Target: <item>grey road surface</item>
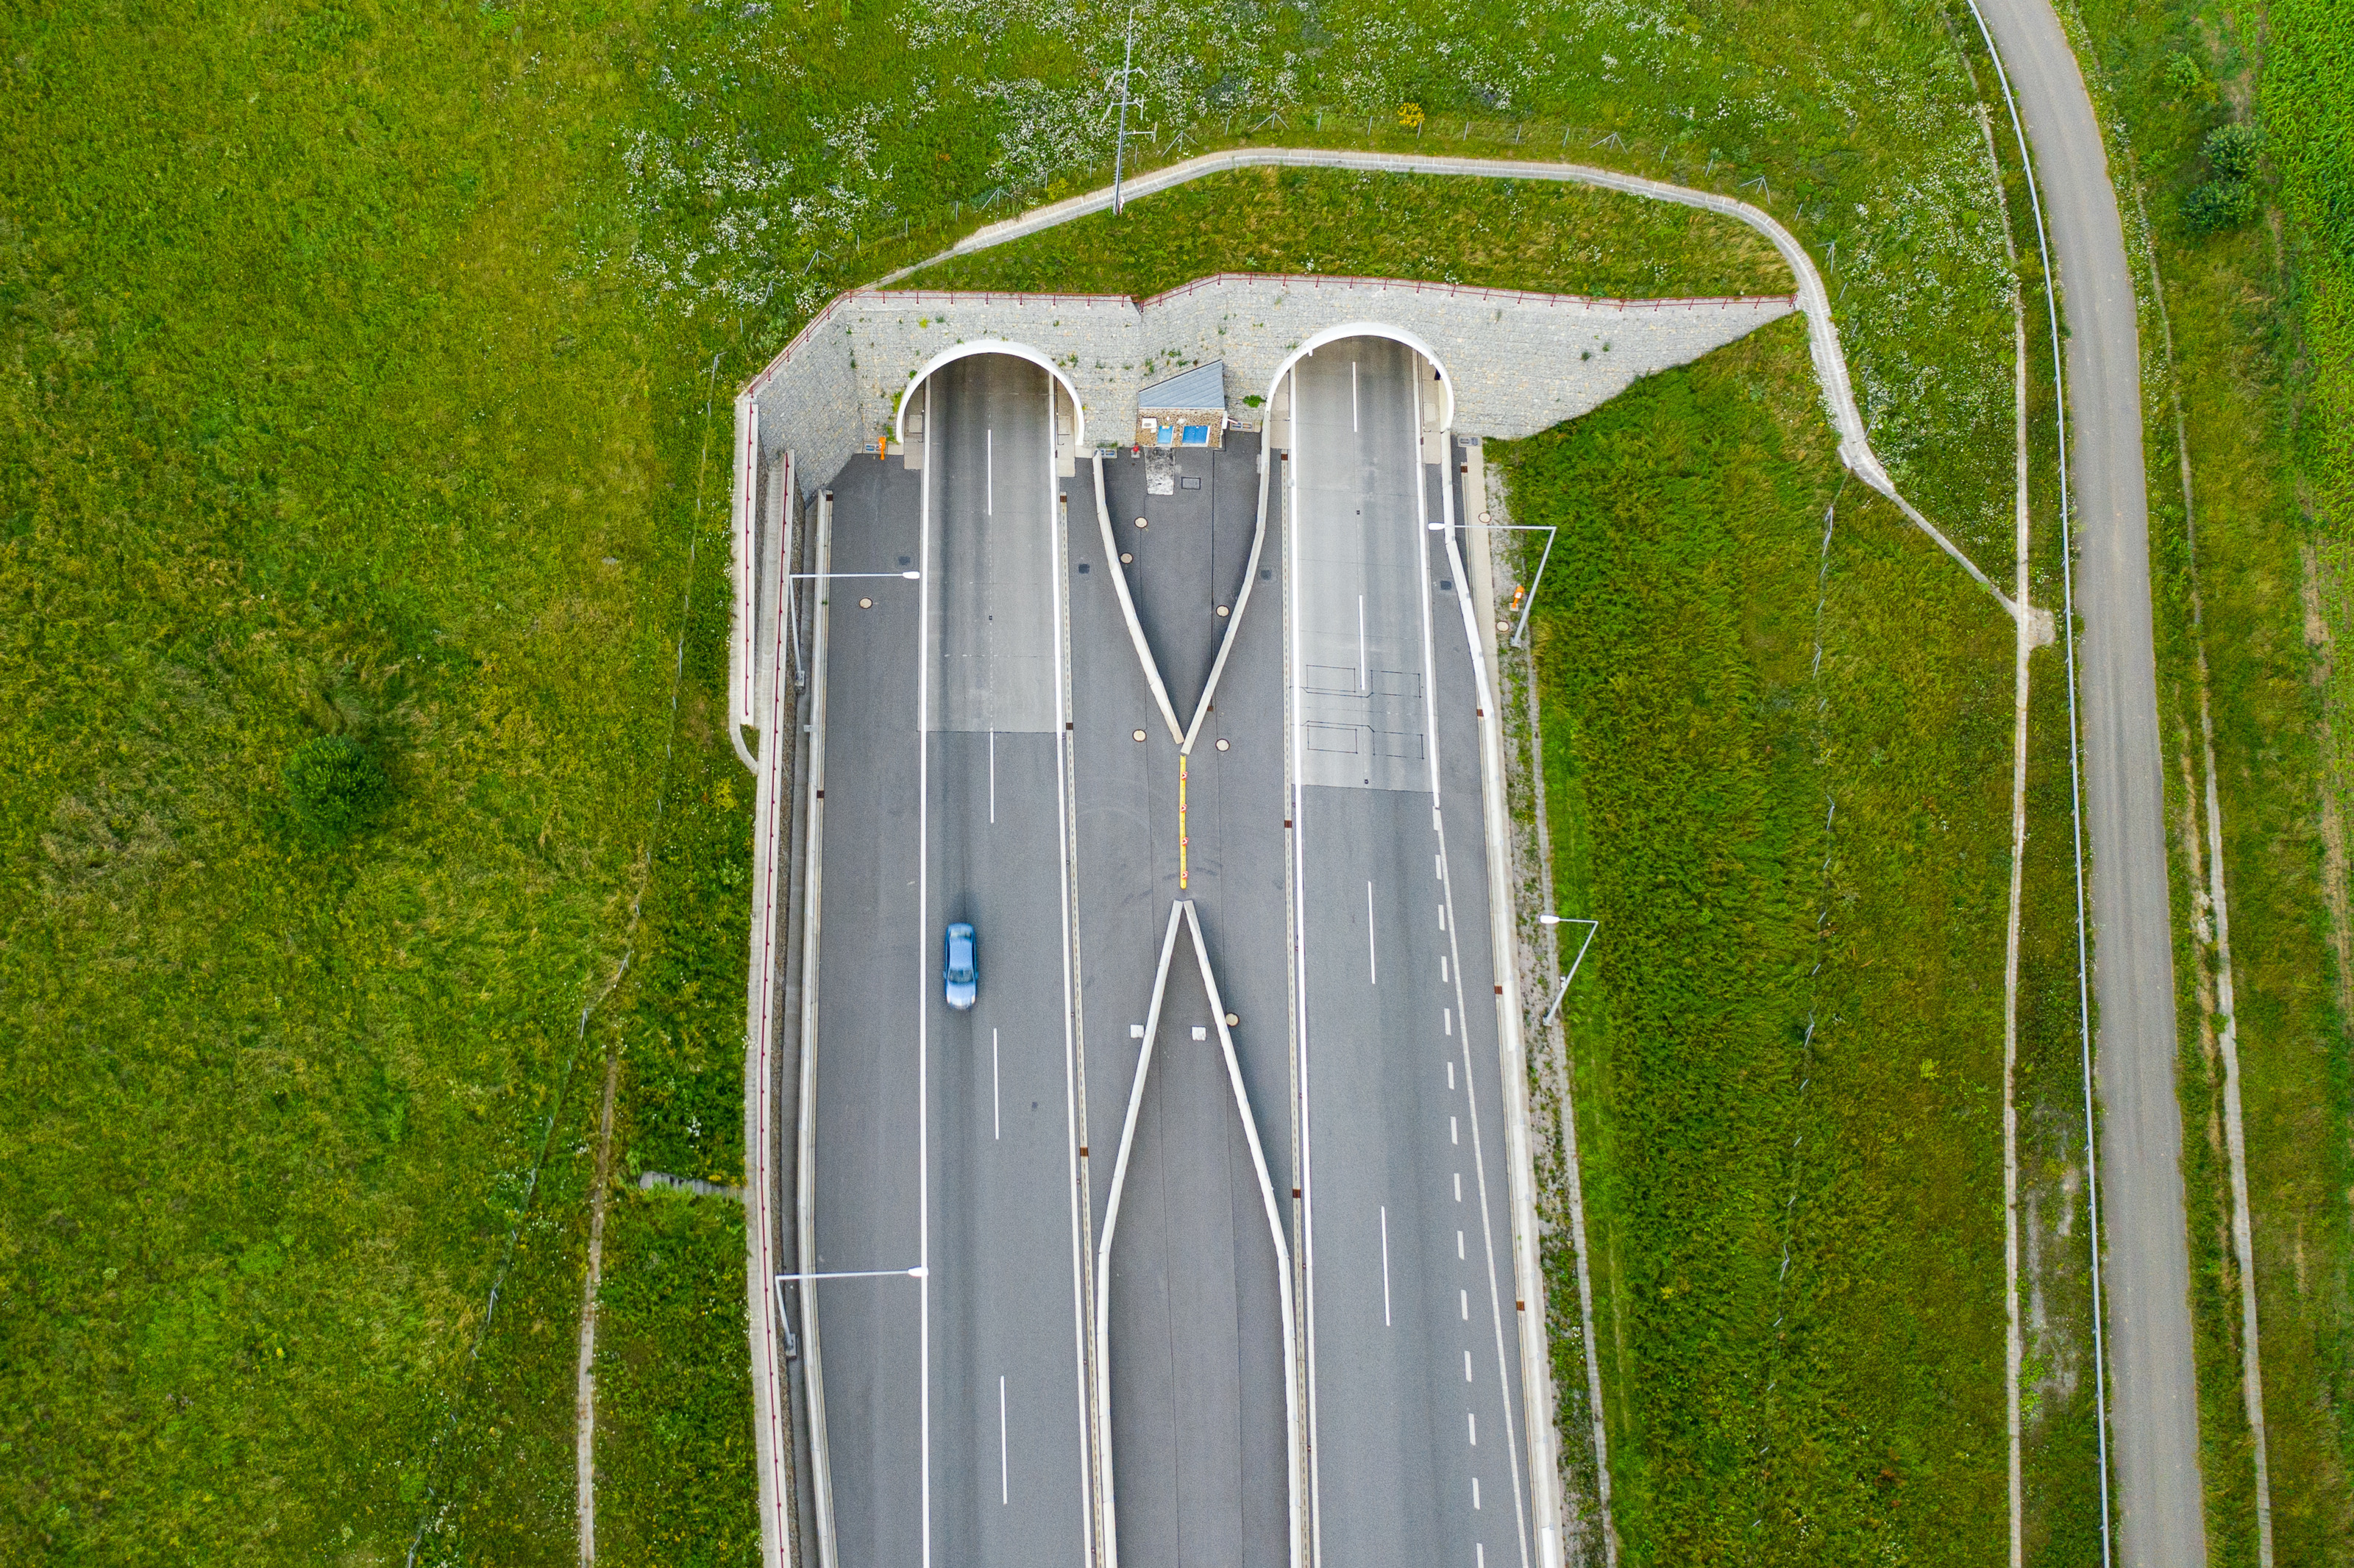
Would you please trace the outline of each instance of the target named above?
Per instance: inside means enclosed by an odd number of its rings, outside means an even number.
[[[2136,1568],[2183,1568],[2205,1563],[2179,1105],[2175,1090],[2176,1010],[2156,694],[2136,307],[2117,206],[2101,135],[2073,52],[2047,0],[1979,0],[2012,82],[2033,150],[2067,317],[2066,372],[2078,561],[2074,599],[2084,626],[2081,666],[2102,1131],[2100,1150],[2115,1471],[2123,1561]]]
[[[1438,516],[1420,445],[1419,358],[1386,340],[1353,339],[1322,346],[1295,372],[1294,530],[1287,579],[1293,711],[1310,1370],[1317,1556],[1323,1564],[1452,1564],[1492,1568],[1531,1562],[1519,1446],[1517,1339],[1470,671],[1452,591],[1426,522]]]
[[[1280,609],[1266,591],[1240,627],[1214,711],[1187,767],[1187,878],[1180,887],[1179,761],[1132,650],[1109,573],[1127,573],[1142,627],[1182,713],[1189,717],[1238,594],[1256,519],[1257,442],[1236,431],[1226,448],[1148,461],[1120,455],[1105,465],[1117,548],[1106,558],[1087,468],[1073,482],[1069,558],[1081,944],[1093,1224],[1103,1227],[1118,1146],[1138,1066],[1161,946],[1174,899],[1193,901],[1233,1028],[1251,1113],[1288,1213],[1291,1138],[1284,926]],[[1119,1563],[1126,1568],[1167,1564],[1276,1565],[1288,1561],[1280,1304],[1273,1251],[1195,962],[1181,933],[1107,1277],[1110,1321],[1102,1351],[1110,1393]],[[1168,493],[1151,494],[1148,469],[1162,469]]]
[[[1057,544],[1046,377],[1034,366],[990,355],[951,363],[930,381],[923,470],[857,461],[836,483],[834,569],[888,569],[910,556],[924,581],[832,585],[828,790],[820,974],[816,1229],[822,1270],[925,1266],[926,1278],[827,1282],[818,1286],[837,1544],[843,1565],[1086,1563],[1090,1550],[1076,1150],[1076,1069],[1066,981]],[[941,929],[957,918],[978,927],[981,999],[970,1012],[947,1008],[940,993]]]
[[[1111,1296],[1107,1347],[1120,1568],[1279,1568],[1289,1561],[1280,1269],[1201,970],[1181,926],[1141,1096],[1105,1287]]]

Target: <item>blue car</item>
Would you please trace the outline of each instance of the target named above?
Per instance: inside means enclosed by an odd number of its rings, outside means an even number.
[[[960,921],[948,925],[945,936],[944,996],[948,1005],[960,1010],[970,1010],[976,1002],[978,978],[974,927],[970,923]]]

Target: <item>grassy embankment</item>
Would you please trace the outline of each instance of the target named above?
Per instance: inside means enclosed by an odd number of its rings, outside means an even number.
[[[1988,599],[1888,506],[1842,478],[1813,397],[1802,332],[1794,320],[1645,383],[1578,421],[1496,450],[1511,474],[1518,520],[1563,527],[1535,620],[1558,903],[1603,922],[1570,1007],[1620,1533],[1632,1561],[1976,1561],[2000,1533],[2004,1499],[2000,1181],[2002,900],[2009,873],[2009,627]],[[1564,1255],[1554,1248],[1556,1316],[1575,1323]],[[1824,555],[1824,512],[1837,494],[1838,522]]]
[[[1266,168],[1214,175],[1132,204],[1121,219],[1097,214],[1013,245],[949,260],[908,279],[903,287],[1026,291],[1076,288],[1144,297],[1219,271],[1277,273],[1349,273],[1607,297],[1787,293],[1795,288],[1787,265],[1756,231],[1715,215],[1585,186]]]
[[[101,11],[37,7],[0,25],[0,1556],[14,1562],[399,1562],[424,1528],[424,1561],[571,1559],[571,1386],[587,1152],[603,1053],[627,1050],[625,1122],[647,1161],[737,1179],[741,858],[748,798],[708,704],[725,626],[724,467],[696,512],[708,354],[615,277],[602,125],[631,111],[599,27],[514,37],[502,14],[196,11],[163,30]],[[318,734],[352,736],[390,777],[389,802],[348,837],[305,832],[281,779],[287,756]],[[740,1267],[740,1239],[622,1206],[608,1245],[621,1280],[675,1244],[702,1273]],[[610,1319],[617,1354],[673,1359],[680,1338],[642,1280]],[[664,756],[690,541],[699,535],[688,694],[665,786]],[[749,1515],[748,1467],[719,1441],[697,1446],[727,1528]],[[671,1373],[613,1388],[651,1424],[689,1394]],[[741,1356],[739,1292],[710,1338]],[[633,940],[631,977],[580,1026]]]
[[[2344,838],[2354,696],[2344,649],[2354,633],[2354,458],[2349,457],[2354,224],[2354,16],[2340,6],[2278,5],[2262,13],[2120,2],[2085,5],[2102,92],[2121,120],[2149,223],[2135,238],[2142,288],[2153,556],[2180,996],[2180,1061],[2205,1487],[2211,1561],[2254,1564],[2258,1553],[2253,1440],[2243,1401],[2242,1283],[2231,1235],[2215,930],[2209,904],[2198,660],[2203,641],[2222,824],[2275,1560],[2354,1562],[2354,1237],[2343,1195],[2354,1180],[2347,1133],[2354,1096],[2348,1067]],[[2219,129],[2264,127],[2240,221],[2215,221]],[[2162,326],[2146,269],[2154,256],[2173,337],[2175,374],[2164,374]],[[2194,572],[2205,631],[2193,620]]]

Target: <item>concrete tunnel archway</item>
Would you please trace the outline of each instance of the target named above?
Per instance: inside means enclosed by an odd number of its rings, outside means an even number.
[[[1071,378],[1042,352],[1027,344],[999,338],[978,338],[956,344],[932,356],[910,377],[899,399],[893,424],[892,439],[905,447],[905,420],[915,392],[934,372],[960,359],[979,355],[1000,354],[1024,360],[1044,369],[1069,399],[1075,415],[1069,450],[1075,453],[1086,448],[1085,407]]]
[[[1313,333],[1284,358],[1270,379],[1266,395],[1267,405],[1271,408],[1285,376],[1289,374],[1298,361],[1328,344],[1353,337],[1375,337],[1395,342],[1417,354],[1436,370],[1444,393],[1438,428],[1443,430],[1453,429],[1457,405],[1452,376],[1436,353],[1422,338],[1404,329],[1375,322],[1359,321],[1340,323]]]

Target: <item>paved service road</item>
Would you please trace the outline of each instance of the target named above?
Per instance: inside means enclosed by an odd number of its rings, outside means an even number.
[[[1324,1564],[1502,1567],[1531,1562],[1521,1471],[1518,1346],[1471,673],[1435,522],[1437,471],[1422,461],[1421,358],[1388,340],[1351,339],[1320,347],[1296,367],[1288,597],[1299,957],[1310,1416],[1317,1559]]]
[[[2068,319],[2066,367],[2077,541],[2076,604],[2084,625],[2081,668],[2102,1121],[2101,1173],[2116,1474],[2124,1562],[2135,1568],[2187,1568],[2205,1562],[2179,1108],[2175,1086],[2176,1006],[2163,820],[2163,774],[2157,718],[2136,303],[2103,142],[2073,55],[2047,0],[1979,0],[2009,75],[2031,141]]]
[[[1090,1540],[1076,1147],[1076,1045],[1068,1007],[1058,544],[1048,381],[1042,369],[1011,356],[980,355],[950,363],[928,382],[921,470],[855,461],[836,486],[834,570],[886,570],[911,556],[923,581],[832,584],[828,675],[831,720],[820,976],[816,1229],[822,1271],[925,1266],[928,1277],[822,1283],[820,1337],[839,1561],[844,1565],[1087,1563]],[[976,924],[981,976],[978,1005],[962,1013],[941,1000],[941,930],[956,918]]]

